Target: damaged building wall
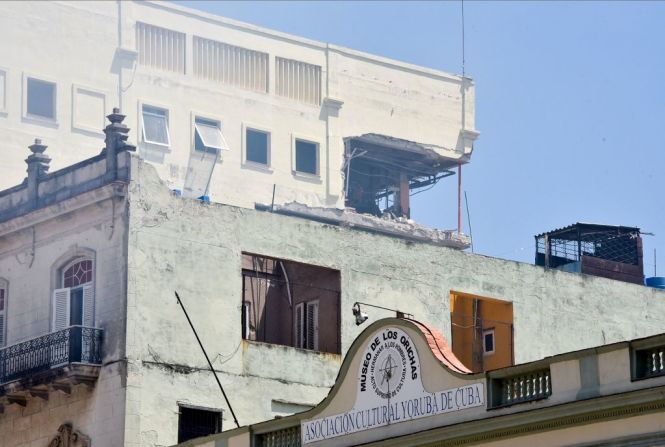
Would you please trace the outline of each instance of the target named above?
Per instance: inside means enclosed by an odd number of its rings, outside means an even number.
[[[218,204],[206,204],[173,196],[151,166],[135,158],[130,193],[128,356],[128,400],[127,427],[148,445],[165,445],[176,440],[178,400],[212,408],[226,407],[186,321],[172,294],[178,290],[210,356],[242,425],[274,417],[275,402],[285,402],[303,408],[324,398],[336,375],[342,356],[242,340],[242,252],[250,253],[338,270],[341,275],[341,353],[345,352],[364,326],[356,327],[351,310],[355,300],[406,311],[450,336],[450,291],[456,291],[513,303],[515,359],[516,364],[558,353],[659,333],[665,323],[663,292],[630,284],[564,272],[461,252],[456,250],[288,216]],[[367,308],[371,320],[392,315],[388,311]],[[224,428],[234,427],[229,412],[224,411]]]

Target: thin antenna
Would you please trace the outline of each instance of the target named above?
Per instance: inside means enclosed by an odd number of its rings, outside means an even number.
[[[470,217],[467,194],[465,190],[464,193],[465,201],[466,205],[467,217],[469,228],[469,234],[471,242],[471,250],[473,254],[474,252],[473,240],[472,231]]]
[[[657,274],[657,257],[656,248],[654,248],[654,275],[656,278]]]
[[[462,76],[464,79],[465,75],[465,30],[464,9],[464,0],[461,0],[461,7],[462,29]]]
[[[198,335],[188,314],[176,290],[175,295],[178,303],[181,307],[193,332],[200,347],[208,363],[210,370],[213,374],[222,393],[224,398],[233,418],[236,425],[239,429],[240,426],[233,410],[225,392],[209,358]]]

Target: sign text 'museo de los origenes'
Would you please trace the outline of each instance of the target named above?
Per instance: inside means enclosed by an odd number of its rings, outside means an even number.
[[[302,444],[306,444],[387,425],[439,414],[447,413],[484,405],[485,401],[483,381],[441,391],[429,392],[424,389],[421,378],[420,363],[416,346],[406,332],[399,328],[389,327],[379,331],[369,341],[363,354],[358,373],[357,395],[354,407],[348,412],[302,422],[301,427]]]

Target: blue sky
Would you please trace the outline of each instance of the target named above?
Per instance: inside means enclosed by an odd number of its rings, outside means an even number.
[[[468,1],[464,5],[466,36],[466,73],[476,81],[476,122],[481,135],[475,145],[472,162],[463,169],[463,187],[468,195],[475,249],[477,253],[533,263],[534,235],[579,221],[637,226],[656,236],[644,236],[646,276],[653,275],[653,249],[658,248],[662,274],[665,270],[665,2],[492,2]],[[299,2],[290,2],[177,2],[186,6],[286,32],[450,72],[461,73],[461,2]],[[442,229],[456,226],[456,177],[444,180],[428,192],[414,196],[411,215],[417,221]]]

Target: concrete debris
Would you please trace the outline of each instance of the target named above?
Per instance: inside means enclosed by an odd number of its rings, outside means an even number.
[[[280,205],[274,205],[272,209],[274,213],[304,218],[330,224],[388,235],[395,237],[463,250],[470,246],[470,237],[455,230],[442,230],[430,228],[403,217],[394,218],[386,215],[382,217],[358,213],[352,209],[344,209],[311,207],[297,202],[293,202]],[[256,204],[257,209],[267,211],[271,210],[271,205]]]

